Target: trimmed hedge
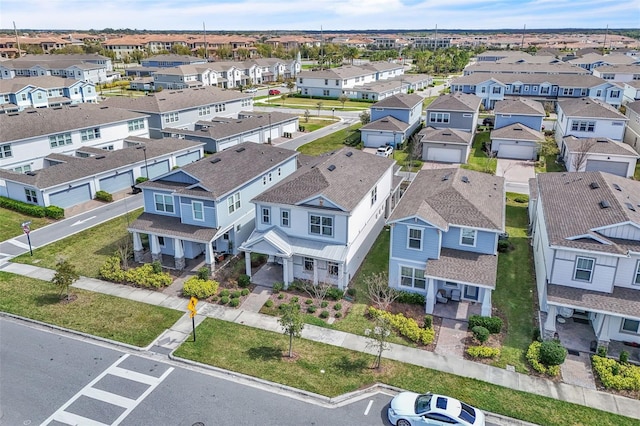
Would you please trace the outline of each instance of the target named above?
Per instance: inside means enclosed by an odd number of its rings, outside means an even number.
[[[56,206],[51,206],[45,207],[15,200],[6,197],[0,196],[0,207],[8,209],[34,217],[48,217],[54,219],[60,219],[64,217],[64,209]]]
[[[496,348],[493,348],[485,346],[475,346],[467,348],[466,353],[470,356],[476,358],[494,358],[500,356],[500,349]]]
[[[113,200],[113,196],[109,192],[101,190],[98,190],[95,195],[95,199],[106,202],[112,202]]]
[[[403,336],[414,342],[426,345],[432,343],[435,337],[435,331],[431,328],[429,329],[421,328],[414,319],[405,317],[404,315],[400,313],[395,315],[386,311],[377,309],[373,307],[369,307],[369,315],[374,318],[385,318],[395,330]]]
[[[342,299],[344,295],[344,292],[336,287],[332,287],[327,290],[326,297],[336,301]]]
[[[146,288],[162,288],[171,284],[173,280],[169,274],[163,272],[155,273],[152,265],[146,264],[136,268],[131,268],[126,271],[122,269],[119,256],[111,256],[102,266],[99,272],[101,277],[107,280],[121,283],[123,282]]]
[[[618,390],[640,390],[640,367],[624,363],[619,363],[614,359],[593,355],[592,358],[592,364],[595,371],[605,387]]]
[[[469,328],[472,329],[477,326],[485,327],[491,334],[497,334],[501,331],[503,324],[502,318],[496,317],[488,317],[476,315],[469,316]]]
[[[425,296],[421,294],[417,293],[410,292],[404,291],[399,291],[399,294],[396,300],[397,302],[402,303],[421,305],[425,305]]]
[[[546,340],[541,343],[540,352],[539,358],[541,363],[548,366],[561,365],[565,360],[567,355],[567,351],[561,344],[559,340]]]
[[[200,299],[207,298],[217,293],[219,285],[219,283],[215,281],[211,280],[203,280],[196,276],[194,276],[185,281],[182,292],[184,296],[194,296]]]
[[[526,354],[526,358],[529,363],[535,371],[552,376],[558,376],[560,373],[560,365],[546,366],[540,362],[540,348],[542,343],[538,341],[534,341],[530,345]]]
[[[471,329],[474,335],[474,337],[481,343],[485,343],[488,339],[490,334],[488,329],[484,327],[480,326],[476,326]]]
[[[246,288],[247,287],[251,284],[251,280],[249,276],[245,274],[241,274],[238,278],[238,286],[242,288]]]

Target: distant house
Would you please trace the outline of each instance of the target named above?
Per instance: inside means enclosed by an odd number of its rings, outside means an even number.
[[[518,97],[503,100],[496,102],[494,109],[495,119],[494,128],[496,129],[518,123],[536,131],[543,131],[543,121],[546,115],[542,102],[527,98]]]
[[[98,84],[110,81],[113,70],[111,58],[96,54],[30,54],[14,59],[0,62],[0,79],[9,79],[23,77],[36,77],[49,76],[66,78]]]
[[[28,108],[38,108],[55,107],[83,103],[95,103],[98,98],[94,83],[58,77],[42,76],[44,77],[23,77],[4,80],[0,80],[0,113],[18,112]]]
[[[466,131],[474,134],[478,123],[479,108],[482,101],[478,96],[461,93],[440,95],[427,107],[425,125],[439,129],[448,128]]]
[[[563,100],[557,102],[557,120],[555,128],[555,135],[557,144],[562,150],[562,139],[566,136],[574,136],[578,138],[607,138],[617,141],[622,141],[624,136],[625,129],[628,119],[615,108],[601,101],[584,97],[579,99]]]
[[[422,146],[421,151],[421,157],[423,161],[428,161],[450,163],[466,163],[469,155],[473,140],[473,134],[467,131],[448,128],[436,129],[432,127],[425,127],[418,133],[419,141]]]
[[[161,54],[142,59],[141,64],[142,67],[165,68],[170,68],[185,65],[207,64],[207,59],[187,55],[165,54]]]
[[[344,148],[331,154],[305,159],[305,163],[294,173],[252,199],[255,206],[256,229],[240,247],[245,253],[247,275],[251,275],[251,253],[261,253],[269,256],[269,261],[281,265],[283,283],[286,287],[294,280],[306,280],[314,284],[325,283],[345,289],[363,261],[384,226],[385,215],[392,207],[392,202],[402,180],[393,176],[395,162],[389,158],[373,156],[356,149]]]
[[[413,94],[398,94],[386,98],[375,103],[370,109],[370,122],[361,128],[361,137],[365,147],[377,147],[388,144],[396,147],[411,136],[420,125],[422,111],[423,99],[421,96]],[[396,119],[383,122],[383,120],[389,117]],[[395,120],[406,124],[406,126],[396,122]]]
[[[498,158],[506,158],[526,160],[536,160],[538,155],[539,146],[545,139],[544,134],[525,125],[519,123],[515,123],[492,130],[490,134],[491,144],[491,151],[495,153]]]
[[[138,185],[142,189],[144,200],[144,213],[128,227],[133,236],[134,256],[136,261],[141,262],[145,256],[141,235],[148,235],[151,260],[170,264],[177,269],[184,269],[186,259],[193,259],[203,254],[206,265],[213,271],[217,256],[226,253],[236,253],[241,244],[251,234],[255,227],[253,198],[277,184],[295,171],[297,167],[297,152],[267,145],[244,143],[233,149],[224,150]]]
[[[630,146],[637,152],[640,153],[640,101],[635,101],[626,105],[626,110],[625,114],[628,119],[623,141]]]
[[[606,138],[577,138],[573,136],[563,137],[563,146],[561,152],[562,157],[568,172],[581,171],[601,171],[624,177],[632,177],[635,171],[636,163],[640,155],[628,145],[623,143]]]
[[[491,298],[496,285],[498,262],[497,248],[499,236],[505,229],[505,191],[503,178],[473,171],[452,168],[421,170],[412,181],[387,222],[391,227],[389,263],[389,285],[396,289],[420,293],[426,296],[426,313],[433,313],[437,299],[448,298],[480,303],[482,316],[491,316],[492,305]]]

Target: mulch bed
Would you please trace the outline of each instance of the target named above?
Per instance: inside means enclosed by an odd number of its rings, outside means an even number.
[[[337,301],[325,299],[328,305],[324,308],[314,303],[310,304],[305,303],[308,300],[314,301],[308,294],[296,291],[282,291],[276,294],[271,294],[269,299],[273,301],[273,306],[267,309],[277,312],[280,305],[290,303],[293,299],[297,297],[297,303],[300,305],[302,313],[322,319],[320,317],[322,311],[329,311],[329,318],[334,318],[334,321],[339,321],[347,315],[353,303],[344,299]],[[316,306],[317,310],[313,313],[308,312],[307,308],[312,305]],[[341,309],[336,310],[334,306],[339,303],[341,305]],[[336,313],[340,312],[340,318],[336,318]],[[328,318],[323,320],[327,322]]]
[[[420,326],[424,325],[425,309],[423,305],[409,304],[405,303],[393,302],[390,307],[390,312],[394,314],[402,313],[405,317],[414,319]],[[428,345],[417,344],[417,348],[433,352],[435,350],[439,336],[442,319],[441,317],[432,316],[432,323],[435,333],[434,341]]]

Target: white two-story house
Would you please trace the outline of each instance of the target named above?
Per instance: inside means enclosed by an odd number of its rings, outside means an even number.
[[[567,318],[579,318],[588,323],[600,345],[606,345],[612,340],[640,343],[640,182],[601,172],[553,173],[540,174],[530,181],[531,198],[529,212],[533,235],[533,246],[539,304],[541,311],[547,314],[542,326],[545,337],[552,337],[558,331],[557,322],[564,323]],[[583,346],[589,347],[588,341]]]
[[[390,207],[392,196],[399,188],[401,180],[393,175],[395,161],[385,157],[374,156],[352,148],[344,148],[333,153],[319,157],[311,158],[295,173],[251,200],[255,205],[256,229],[240,247],[246,257],[246,274],[251,275],[250,253],[254,252],[267,254],[272,262],[282,264],[282,280],[285,286],[296,280],[306,280],[314,284],[325,283],[345,289],[364,259],[384,225],[386,213]]]

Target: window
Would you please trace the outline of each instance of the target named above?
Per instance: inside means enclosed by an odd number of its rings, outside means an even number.
[[[142,119],[137,119],[128,122],[128,127],[129,131],[139,130],[145,128],[144,120]]]
[[[623,319],[621,329],[622,332],[640,334],[640,321],[628,319]]]
[[[638,285],[640,285],[640,261],[638,261],[636,269],[635,278],[633,284]]]
[[[330,96],[330,91],[328,90],[323,90],[323,96],[327,97]]]
[[[204,221],[204,217],[203,202],[193,201],[192,203],[193,219],[199,221]]]
[[[178,122],[179,120],[179,116],[178,112],[172,112],[174,113],[169,113],[164,115],[164,122],[167,123],[171,123]]]
[[[265,224],[270,224],[270,208],[266,208],[264,207],[261,209],[262,213],[262,223]]]
[[[616,90],[617,91],[612,91],[610,95],[611,98],[619,98],[620,96],[620,91]]]
[[[210,114],[211,113],[211,109],[210,106],[207,106],[203,107],[199,107],[198,110],[198,115],[201,116],[205,116]]]
[[[173,198],[171,195],[161,194],[154,194],[155,204],[156,211],[170,213],[174,213]]]
[[[158,243],[160,247],[164,247],[166,246],[165,239],[163,236],[158,236]]]
[[[426,289],[426,280],[424,276],[424,270],[407,267],[402,266],[401,269],[401,277],[400,282],[402,286],[415,288],[422,289]]]
[[[374,204],[377,200],[377,187],[375,187],[371,192],[371,205],[375,205]]]
[[[29,165],[25,165],[14,168],[13,167],[13,171],[20,173],[25,173],[31,171],[31,166]]]
[[[501,87],[497,86],[496,86],[492,88],[492,93],[495,94],[500,94],[501,92]]]
[[[228,198],[228,204],[229,214],[231,214],[236,211],[240,209],[241,206],[240,193],[238,192]]]
[[[71,134],[69,133],[64,133],[66,134],[62,134],[49,136],[50,146],[52,148],[68,145],[72,144]]]
[[[81,131],[81,138],[82,142],[101,138],[100,137],[100,129],[98,128],[95,128],[91,129],[86,129]]]
[[[332,217],[317,215],[310,215],[310,233],[313,234],[325,236],[333,236],[333,219]]]
[[[328,274],[331,276],[337,277],[338,275],[338,263],[332,262],[328,262],[327,265],[328,270]]]
[[[572,124],[571,131],[590,132],[594,132],[595,128],[595,122],[593,121],[580,121],[575,120],[571,122],[573,123]]]
[[[596,97],[601,97],[602,95],[602,90],[600,89],[599,88],[596,92]]]
[[[305,257],[304,260],[304,270],[307,271],[313,271],[314,269],[314,260],[311,258]]]
[[[450,118],[450,114],[448,113],[430,113],[429,120],[430,123],[449,123]]]
[[[574,275],[574,280],[587,281],[591,281],[593,269],[595,263],[595,259],[582,257],[578,257],[577,260]]]
[[[476,237],[477,231],[472,229],[466,229],[462,228],[461,231],[460,245],[467,246],[475,247],[476,241]]]
[[[542,86],[540,89],[540,93],[543,94],[549,94],[549,87],[547,86]]]
[[[408,247],[414,249],[421,250],[422,236],[422,231],[421,229],[413,228],[409,228],[408,233]]]
[[[602,77],[605,80],[613,80],[614,78],[614,74],[603,74]]]
[[[25,187],[25,197],[27,202],[30,202],[36,204],[38,203],[38,200],[36,191],[31,189],[26,189]]]
[[[282,210],[281,213],[281,226],[284,227],[290,227],[290,211],[288,210]]]
[[[0,145],[0,158],[8,158],[12,157],[12,153],[11,146],[10,144],[6,144],[4,145]]]

